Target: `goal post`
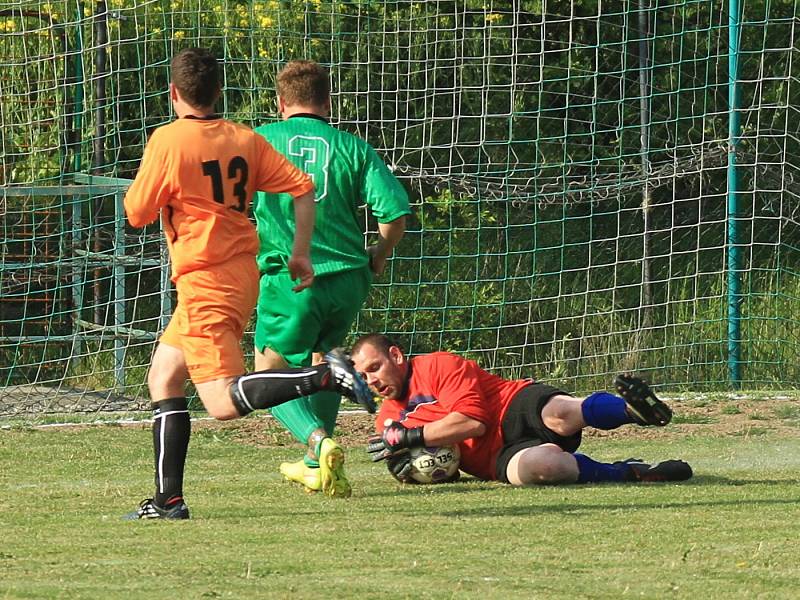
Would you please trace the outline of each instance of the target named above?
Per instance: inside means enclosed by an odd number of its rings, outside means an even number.
[[[167,259],[158,223],[139,231],[126,226],[120,205],[125,187],[135,175],[148,135],[173,118],[167,91],[170,56],[180,48],[202,44],[217,54],[225,70],[220,114],[252,126],[276,119],[275,76],[287,59],[311,58],[327,66],[332,77],[332,124],[368,139],[410,192],[414,214],[385,274],[378,279],[351,335],[378,330],[395,337],[413,354],[442,349],[464,353],[500,375],[539,378],[578,392],[606,388],[618,370],[636,370],[669,391],[797,388],[800,299],[800,8],[795,0],[623,0],[619,2],[551,0],[287,1],[25,0],[0,3],[0,216],[4,233],[0,266],[0,417],[136,409],[147,407],[146,372],[153,345],[173,310]],[[248,331],[243,346],[250,354],[253,335]],[[374,235],[376,224],[365,215],[365,224]]]

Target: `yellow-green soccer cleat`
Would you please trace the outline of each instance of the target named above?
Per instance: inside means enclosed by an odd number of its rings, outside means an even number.
[[[319,453],[321,487],[323,492],[330,497],[340,497],[345,498],[350,496],[353,491],[344,471],[344,465],[345,459],[344,452],[341,446],[330,438],[326,438],[321,441]]]
[[[311,493],[321,491],[322,489],[321,469],[310,467],[302,460],[295,462],[285,462],[280,464],[279,470],[285,479],[298,483],[304,486],[307,492]]]

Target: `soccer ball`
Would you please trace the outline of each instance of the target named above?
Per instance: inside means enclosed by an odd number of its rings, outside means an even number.
[[[460,451],[458,445],[448,447],[431,447],[415,448],[410,451],[411,469],[409,476],[417,482],[424,484],[439,483],[447,480],[457,472],[460,464]]]

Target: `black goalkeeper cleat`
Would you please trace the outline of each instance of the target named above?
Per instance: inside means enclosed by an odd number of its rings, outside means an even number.
[[[339,349],[334,349],[325,354],[325,360],[329,366],[332,379],[333,389],[350,398],[365,408],[369,414],[374,414],[377,409],[373,394],[368,385],[355,369],[348,355]]]
[[[644,380],[629,374],[621,374],[615,378],[615,387],[620,396],[625,400],[629,414],[638,425],[666,426],[672,418],[672,410],[663,402],[657,398]]]
[[[686,462],[679,460],[671,460],[663,461],[653,465],[644,462],[639,459],[628,459],[623,461],[619,461],[613,464],[618,466],[627,465],[629,469],[625,480],[631,482],[644,482],[642,483],[659,482],[684,481],[689,479],[694,475],[691,466]]]
[[[162,508],[155,504],[154,499],[149,498],[142,501],[138,509],[123,516],[123,520],[156,519],[190,519],[189,509],[181,497],[172,499],[166,508]]]

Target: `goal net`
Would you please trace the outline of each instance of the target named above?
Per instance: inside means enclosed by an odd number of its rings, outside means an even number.
[[[798,7],[794,0],[681,0],[563,1],[519,0],[322,1],[34,0],[0,3],[0,217],[4,234],[0,267],[0,417],[138,409],[147,405],[146,370],[156,340],[175,304],[158,223],[140,231],[126,227],[121,202],[151,131],[173,119],[167,92],[169,60],[175,51],[194,44],[211,48],[223,63],[226,83],[218,109],[225,117],[254,126],[276,118],[274,77],[285,60],[309,57],[329,67],[333,90],[332,122],[373,144],[411,193],[414,215],[385,275],[378,280],[352,334],[386,331],[414,354],[442,349],[463,353],[505,377],[533,377],[575,390],[606,389],[614,372],[634,369],[670,390],[786,389],[800,384],[797,349],[800,339],[800,239]]]

